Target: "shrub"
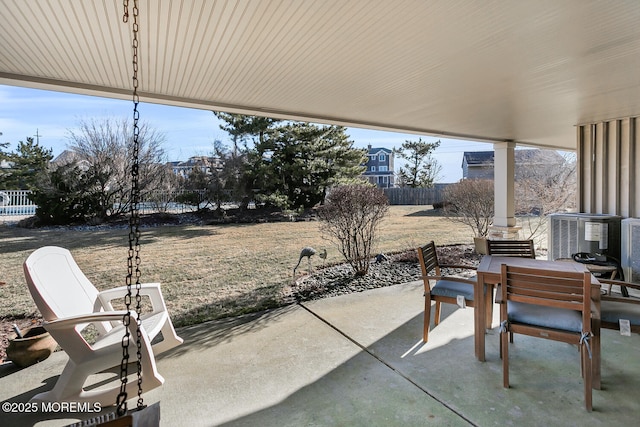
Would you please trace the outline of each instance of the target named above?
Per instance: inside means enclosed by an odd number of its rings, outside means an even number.
[[[30,198],[37,206],[35,215],[40,225],[63,225],[77,223],[84,223],[95,218],[97,212],[101,211],[99,197],[94,193],[86,191],[86,177],[83,171],[74,164],[69,164],[60,167],[42,178],[37,188],[31,193]]]
[[[451,203],[447,201],[439,201],[432,204],[433,209],[443,209],[449,206],[451,206]]]
[[[470,227],[473,231],[476,237],[486,237],[494,216],[494,186],[492,180],[478,180],[467,179],[451,185],[446,188],[444,196],[448,203],[444,205],[444,212],[450,220],[461,223]]]
[[[339,186],[331,190],[325,200],[325,204],[318,209],[318,217],[322,221],[321,230],[331,240],[338,244],[340,250],[346,261],[354,268],[356,275],[362,276],[367,273],[378,226],[388,211],[388,200],[381,190],[367,185],[355,184]]]

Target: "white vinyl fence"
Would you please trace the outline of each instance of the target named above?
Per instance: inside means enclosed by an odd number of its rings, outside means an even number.
[[[12,216],[20,217],[31,216],[35,214],[36,206],[29,198],[28,195],[31,192],[27,190],[0,190],[0,216],[5,217],[14,217]]]
[[[195,211],[200,207],[184,203],[181,203],[176,201],[181,194],[186,192],[178,189],[178,191],[153,191],[142,198],[139,205],[140,213],[145,214],[160,212],[173,213],[182,213]],[[37,207],[29,198],[30,190],[0,190],[0,221],[16,220],[34,215]]]

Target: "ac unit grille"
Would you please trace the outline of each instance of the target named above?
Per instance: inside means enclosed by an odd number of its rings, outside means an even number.
[[[551,255],[550,259],[566,258],[570,258],[574,253],[578,252],[578,223],[577,218],[561,217],[551,217],[551,234],[550,238],[551,242],[550,246],[551,250]]]

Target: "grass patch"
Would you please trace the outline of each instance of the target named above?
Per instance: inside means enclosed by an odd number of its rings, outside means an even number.
[[[141,235],[142,282],[160,282],[166,303],[176,327],[272,308],[283,304],[282,290],[293,281],[292,270],[296,263],[301,249],[305,246],[328,250],[327,265],[344,262],[335,245],[321,237],[318,221],[209,225],[179,225],[144,228]],[[7,283],[0,286],[0,318],[15,318],[37,316],[38,312],[27,289],[22,270],[22,263],[33,250],[46,245],[60,246],[69,249],[85,274],[100,290],[124,285],[127,269],[128,230],[124,228],[72,230],[62,228],[34,229],[0,226],[0,280]],[[392,206],[380,228],[378,245],[374,253],[382,252],[391,253],[414,248],[433,239],[438,245],[469,244],[472,240],[469,230],[440,216],[421,214],[432,212],[430,206]],[[304,260],[297,273],[307,273],[307,264]],[[312,259],[314,267],[320,266],[322,262],[317,256]]]

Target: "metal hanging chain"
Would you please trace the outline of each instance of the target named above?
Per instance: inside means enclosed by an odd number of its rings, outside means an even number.
[[[133,9],[132,14],[133,18],[132,31],[133,39],[132,43],[133,51],[133,142],[131,176],[131,194],[129,228],[128,270],[126,280],[127,293],[124,299],[126,310],[123,320],[125,327],[125,333],[122,340],[122,348],[123,356],[120,367],[121,387],[116,401],[118,417],[127,413],[127,395],[126,388],[128,380],[129,346],[131,340],[129,328],[131,320],[131,311],[132,289],[135,276],[135,285],[136,291],[135,298],[136,302],[135,309],[138,316],[135,320],[137,324],[136,348],[137,358],[137,378],[138,392],[137,409],[144,408],[142,394],[142,378],[141,349],[142,345],[141,328],[141,297],[140,292],[141,286],[140,279],[141,275],[140,268],[140,234],[139,201],[140,197],[139,182],[139,115],[138,106],[139,102],[138,87],[138,0],[133,0]],[[123,22],[128,24],[129,18],[129,0],[123,0],[124,9]]]

